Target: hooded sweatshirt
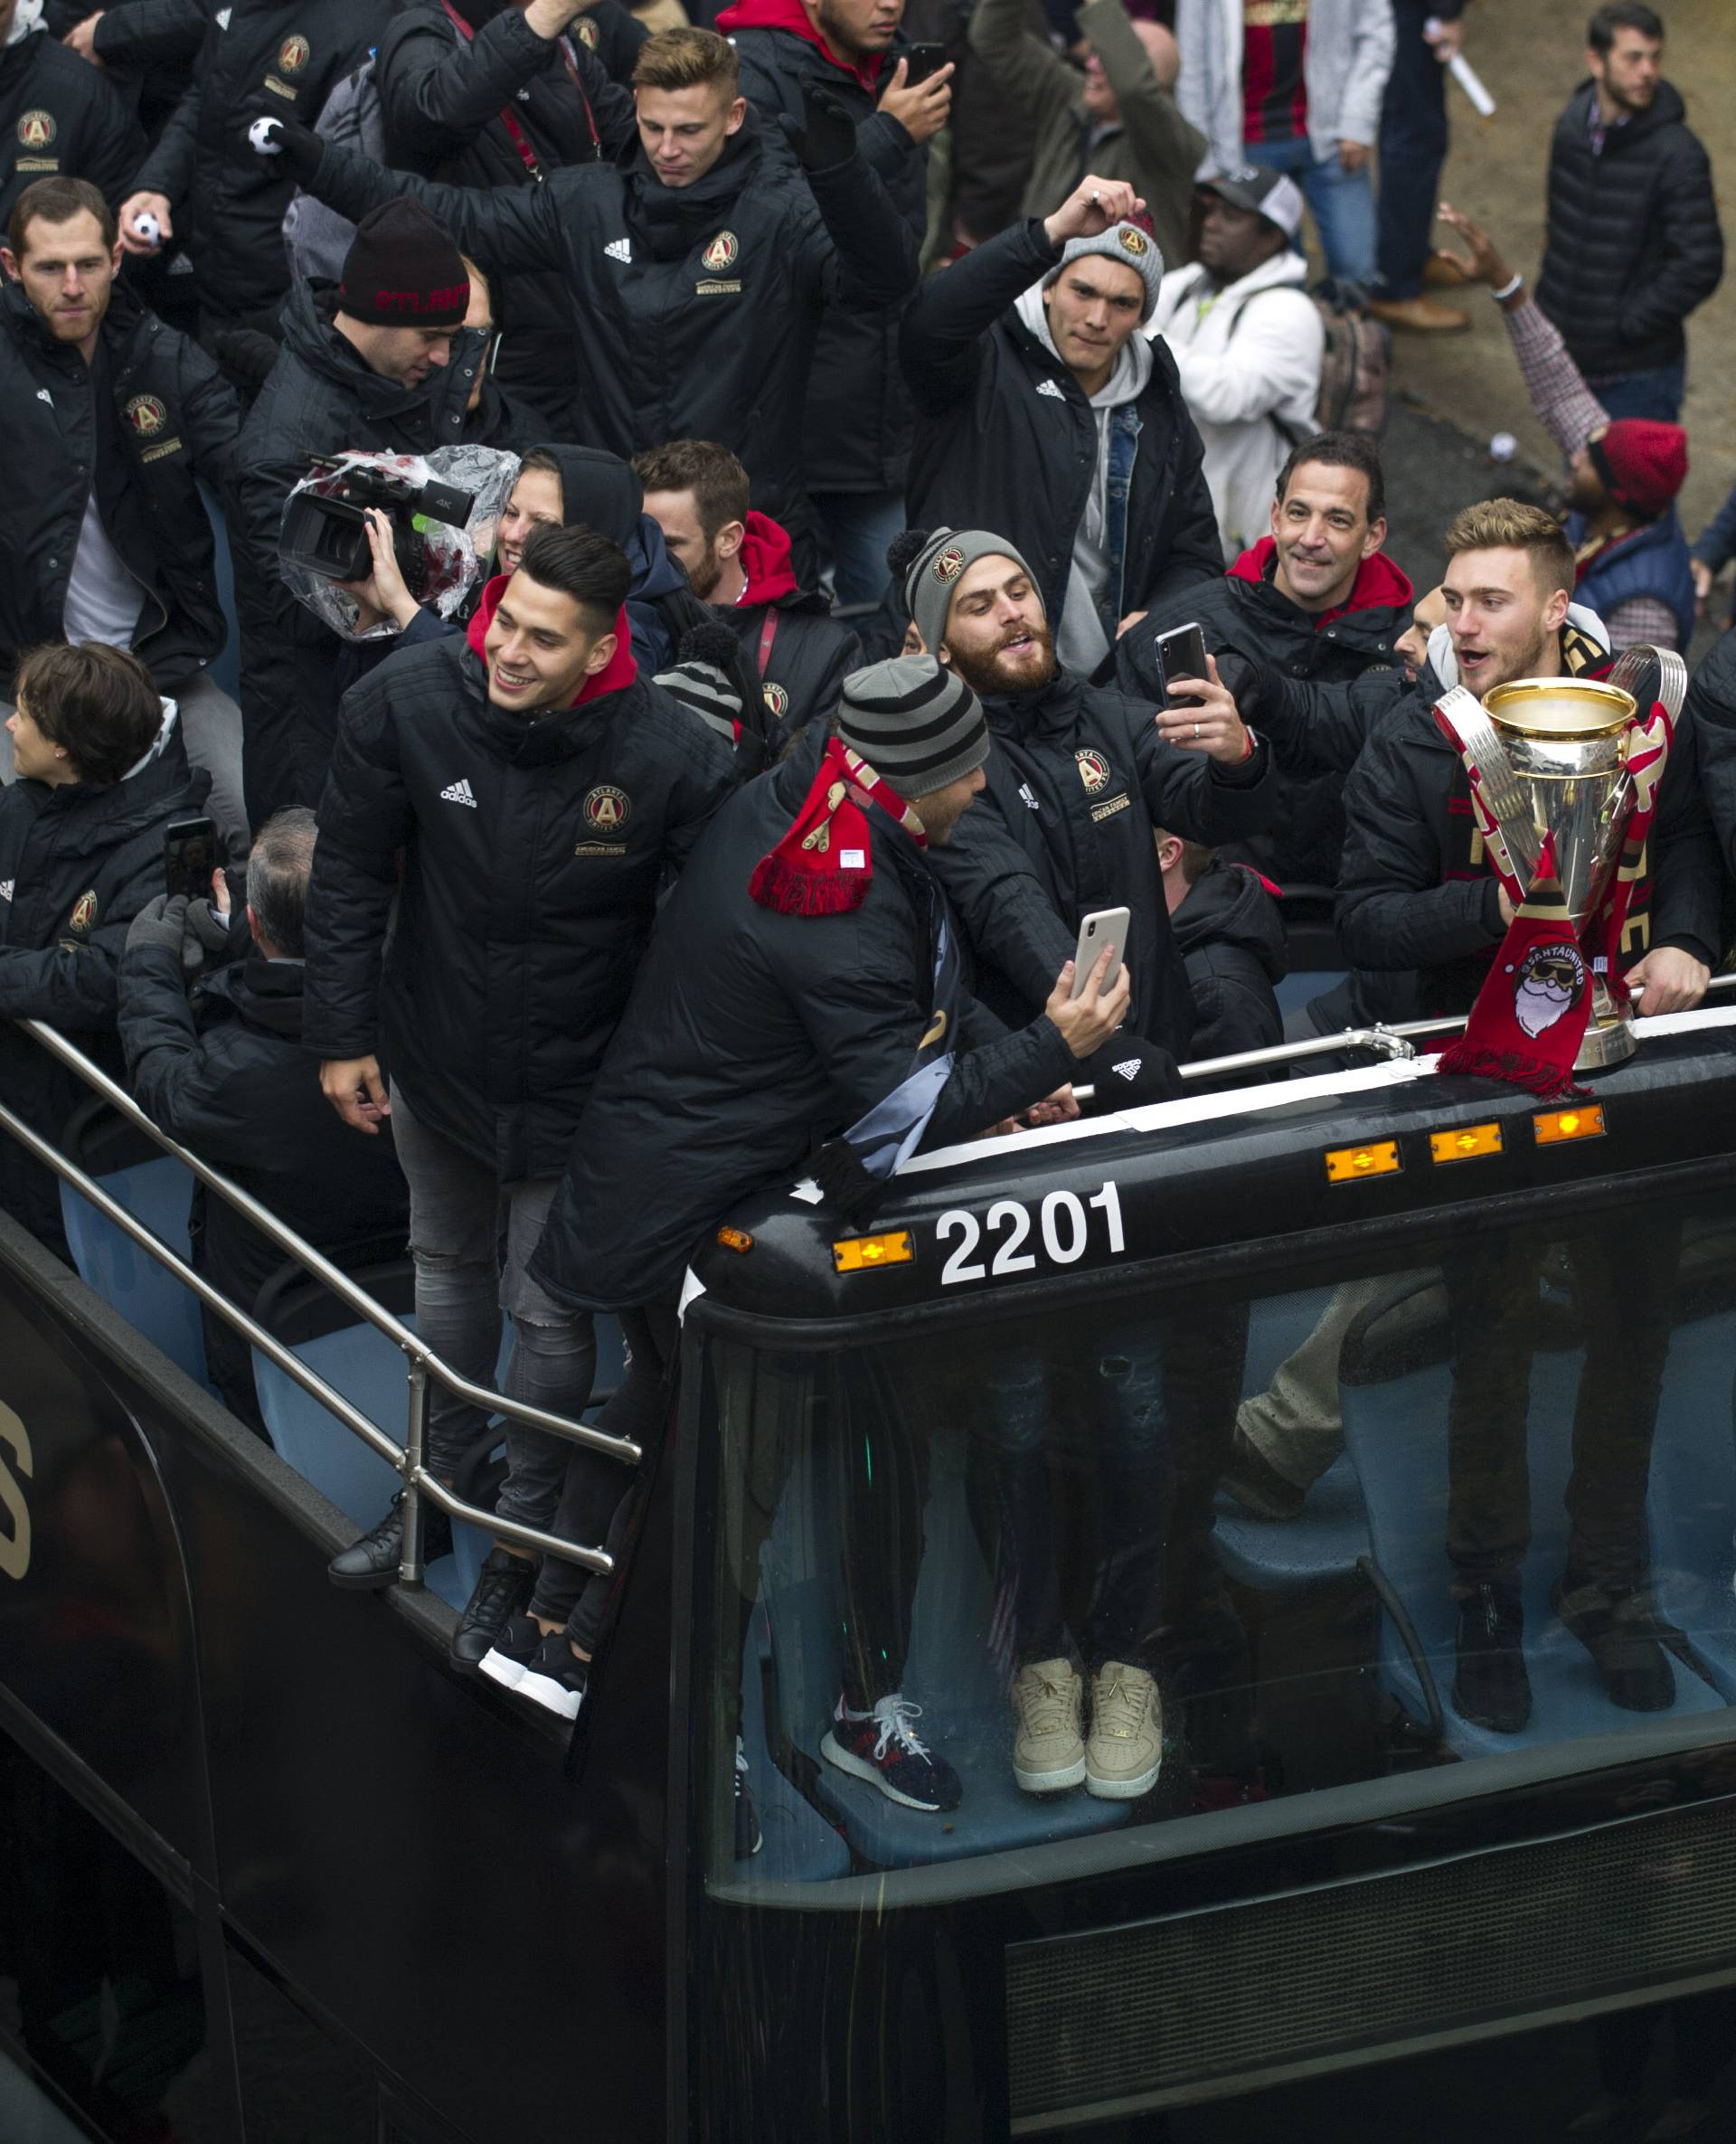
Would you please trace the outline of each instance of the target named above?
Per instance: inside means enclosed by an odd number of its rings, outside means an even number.
[[[1097,458],[1086,506],[1076,528],[1061,615],[1055,626],[1056,656],[1063,669],[1089,678],[1097,669],[1113,644],[1099,608],[1107,602],[1118,606],[1119,586],[1111,587],[1112,561],[1109,547],[1108,502],[1112,413],[1137,399],[1150,381],[1154,356],[1146,333],[1136,330],[1124,344],[1107,383],[1088,400],[1097,426]],[[1049,327],[1043,294],[1049,277],[1029,287],[1015,303],[1020,321],[1061,364]]]
[[[1410,578],[1383,552],[1378,551],[1362,561],[1344,601],[1313,616],[1316,634],[1349,613],[1387,607],[1401,612],[1410,609],[1415,591]],[[1278,548],[1274,539],[1268,535],[1241,553],[1227,570],[1225,578],[1258,585],[1272,579]]]
[[[750,511],[745,519],[745,534],[739,556],[747,582],[736,603],[741,608],[753,608],[777,602],[800,592],[800,584],[792,568],[790,538],[779,524],[757,511]]]
[[[604,669],[587,677],[569,705],[577,706],[626,689],[637,676],[637,665],[634,657],[627,609],[624,606],[618,613],[613,628],[618,640],[615,650]],[[499,574],[485,586],[480,603],[467,629],[467,645],[486,664],[485,638],[511,575]]]
[[[715,26],[719,33],[732,39],[736,32],[748,29],[769,29],[788,32],[815,47],[826,61],[856,83],[872,97],[877,97],[880,77],[886,55],[875,52],[858,64],[841,58],[831,50],[798,0],[741,0],[717,15]]]

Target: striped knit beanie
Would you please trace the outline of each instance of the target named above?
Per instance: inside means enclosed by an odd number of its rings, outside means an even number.
[[[837,718],[838,735],[905,799],[926,796],[972,773],[987,760],[991,742],[986,717],[975,693],[953,672],[928,655],[890,658],[853,673],[844,681]]]

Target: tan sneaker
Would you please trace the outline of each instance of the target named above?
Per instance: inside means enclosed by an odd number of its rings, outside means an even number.
[[[1134,1799],[1148,1791],[1157,1780],[1162,1756],[1162,1721],[1160,1698],[1153,1676],[1144,1670],[1114,1661],[1106,1663],[1092,1678],[1092,1724],[1085,1756],[1087,1792],[1100,1799]]]
[[[1017,1674],[1010,1695],[1017,1725],[1014,1753],[1015,1784],[1027,1794],[1054,1792],[1078,1786],[1086,1778],[1087,1760],[1081,1734],[1082,1681],[1072,1663],[1064,1658],[1029,1665]]]

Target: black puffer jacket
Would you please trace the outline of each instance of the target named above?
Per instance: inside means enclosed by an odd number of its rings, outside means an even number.
[[[1589,122],[1596,90],[1589,80],[1578,90],[1556,124],[1549,165],[1546,243],[1535,296],[1582,372],[1595,379],[1668,366],[1684,352],[1684,320],[1719,287],[1725,259],[1712,172],[1704,147],[1685,124],[1684,101],[1673,85],[1661,81],[1651,106],[1606,134],[1602,156],[1593,154]]]
[[[994,530],[1015,543],[1037,577],[1052,626],[1061,621],[1076,530],[1085,512],[1099,449],[1097,420],[1071,373],[1026,328],[1011,309],[1021,294],[1060,263],[1061,250],[1052,245],[1040,221],[1020,222],[929,280],[904,317],[900,354],[918,409],[909,495],[912,526],[972,526]],[[1222,578],[1222,549],[1203,466],[1202,441],[1183,401],[1173,358],[1158,338],[1150,379],[1137,406],[1142,423],[1128,502],[1126,548],[1118,615],[1165,604],[1196,583]]]
[[[983,1001],[1008,1025],[1020,1025],[1043,1008],[1062,963],[1072,957],[1080,920],[1092,911],[1127,905],[1132,913],[1126,955],[1133,986],[1128,1025],[1179,1058],[1188,1055],[1194,1018],[1181,956],[1169,923],[1153,836],[1158,826],[1209,846],[1262,830],[1270,817],[1273,788],[1265,747],[1234,770],[1158,741],[1148,706],[1062,675],[1042,691],[985,702],[994,741],[983,796],[933,858],[933,867],[959,911],[977,959]]]
[[[731,752],[658,688],[631,677],[631,657],[602,674],[599,692],[564,713],[530,721],[490,704],[482,663],[465,642],[449,638],[400,651],[347,694],[324,801],[307,910],[307,1047],[326,1059],[379,1055],[422,1121],[497,1170],[502,1182],[560,1172],[586,1095],[627,997],[668,867],[680,865],[733,779]],[[397,916],[382,960],[394,898]]]
[[[171,723],[162,751],[138,772],[106,789],[21,779],[0,790],[0,1083],[8,1103],[38,1130],[53,1138],[87,1088],[10,1024],[27,1017],[45,1021],[118,1076],[122,1065],[117,1036],[118,973],[128,926],[143,906],[163,891],[163,837],[171,821],[202,812],[210,776],[190,770],[176,725]],[[9,1138],[0,1141],[0,1204],[65,1256],[56,1180]]]
[[[1276,547],[1269,536],[1243,554],[1221,580],[1198,586],[1158,608],[1120,638],[1116,649],[1116,677],[1124,691],[1159,704],[1163,689],[1155,644],[1161,634],[1189,623],[1200,624],[1208,655],[1235,654],[1252,664],[1270,666],[1289,680],[1344,685],[1371,672],[1400,672],[1395,643],[1409,621],[1412,590],[1408,578],[1380,552],[1363,562],[1344,610],[1324,624],[1285,597],[1275,584]],[[1278,804],[1270,832],[1235,846],[1234,859],[1250,862],[1282,884],[1335,885],[1344,839],[1341,772],[1298,775],[1281,770],[1278,779]]]
[[[699,1233],[754,1188],[799,1175],[813,1148],[854,1123],[908,1077],[934,1009],[932,929],[938,903],[920,851],[884,813],[867,813],[873,878],[861,908],[834,916],[790,916],[758,905],[747,891],[756,864],[787,834],[815,777],[825,741],[816,731],[783,763],[738,793],[718,817],[667,905],[574,1141],[566,1178],[533,1265],[533,1276],[560,1299],[609,1308],[673,1296]],[[963,1008],[961,1048],[925,1136],[930,1147],[968,1137],[1052,1092],[1077,1069],[1059,1031],[1043,1017],[1009,1036],[977,1006]]]
[[[833,617],[824,596],[795,591],[772,602],[714,608],[714,613],[736,631],[743,658],[757,675],[763,704],[778,731],[790,735],[817,717],[828,716],[836,706],[844,678],[862,663],[860,640],[851,626]]]
[[[63,40],[77,24],[96,13],[99,17],[93,33],[93,47],[113,83],[128,99],[147,136],[154,136],[179,101],[205,37],[207,15],[199,0],[112,0],[98,10],[79,0],[47,0],[43,17],[51,36]]]
[[[176,236],[184,240],[196,272],[202,306],[210,313],[234,317],[270,308],[290,287],[290,271],[280,228],[296,186],[282,160],[236,153],[236,131],[247,114],[275,110],[313,126],[335,85],[361,63],[383,33],[392,14],[390,0],[236,0],[213,12],[191,85],[134,182],[135,187],[165,194],[172,205]]]
[[[68,583],[93,479],[102,526],[140,585],[146,605],[134,646],[164,692],[173,692],[222,651],[227,631],[215,589],[212,530],[194,477],[220,484],[227,476],[241,415],[235,395],[202,349],[118,291],[113,296],[89,368],[73,345],[53,339],[14,281],[0,291],[0,466],[14,475],[6,516],[10,570],[0,577],[0,672],[9,683],[17,657],[38,642],[61,638]]]
[[[0,49],[0,230],[19,194],[39,178],[53,175],[83,179],[97,186],[114,207],[125,197],[146,146],[144,135],[125,100],[103,73],[41,30]]]
[[[1283,1021],[1273,990],[1286,973],[1284,933],[1278,905],[1253,869],[1212,860],[1170,916],[1171,929],[1182,954],[1195,1015],[1192,1053],[1196,1060],[1274,1046],[1282,1039]]]
[[[898,332],[905,306],[887,305],[870,316],[831,307],[819,332],[805,416],[803,447],[809,488],[816,492],[903,492],[909,473],[912,419],[909,393],[898,364]],[[848,112],[855,125],[858,152],[880,177],[890,202],[920,248],[927,225],[928,155],[897,119],[876,110],[877,97],[909,49],[901,35],[882,57],[872,90],[854,71],[837,65],[812,37],[785,27],[755,26],[758,18],[791,13],[785,0],[741,0],[723,18],[740,60],[741,91],[772,126],[780,113],[803,125],[806,95],[820,90]]]
[[[617,165],[591,164],[555,171],[540,188],[478,191],[444,186],[381,168],[356,154],[327,146],[310,191],[352,221],[401,193],[414,193],[488,271],[555,270],[571,293],[576,327],[570,353],[585,441],[627,457],[673,438],[708,438],[731,447],[750,471],[756,505],[793,529],[808,519],[798,429],[789,418],[804,402],[816,335],[826,306],[842,303],[870,310],[901,301],[917,279],[916,243],[859,155],[830,171],[806,176],[788,155],[763,145],[752,112],[714,167],[690,186],[673,190],[658,181],[637,145]]]
[[[285,502],[314,454],[359,449],[418,453],[462,441],[520,449],[528,443],[491,382],[475,414],[465,408],[482,355],[482,336],[471,330],[454,337],[448,363],[411,389],[374,373],[332,326],[335,292],[298,284],[283,313],[283,348],[238,438],[230,505],[230,534],[236,551],[236,599],[241,634],[241,700],[246,712],[245,769],[249,818],[255,826],[277,808],[318,802],[336,723],[341,660],[353,652],[288,591],[278,571],[278,542]]]

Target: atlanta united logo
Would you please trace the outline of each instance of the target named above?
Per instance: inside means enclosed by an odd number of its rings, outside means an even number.
[[[131,399],[124,407],[124,415],[137,434],[144,438],[150,438],[160,432],[166,423],[167,414],[165,404],[156,397],[147,394],[141,394]]]
[[[932,568],[933,577],[943,586],[948,586],[958,578],[964,570],[965,561],[962,550],[949,547],[935,559]]]
[[[1118,241],[1124,250],[1135,256],[1143,256],[1149,249],[1149,242],[1142,232],[1131,226],[1124,225],[1118,230]]]
[[[625,792],[612,785],[603,785],[591,789],[584,798],[581,808],[586,826],[593,836],[609,839],[621,837],[630,815],[630,801]]]
[[[57,135],[57,124],[52,114],[41,109],[32,109],[22,115],[16,125],[16,138],[21,146],[31,151],[42,151],[53,143]]]
[[[98,910],[98,900],[93,889],[85,892],[79,899],[71,911],[68,926],[73,933],[87,933],[94,923]]]
[[[1533,944],[1518,967],[1514,987],[1514,1016],[1522,1030],[1534,1040],[1576,1007],[1586,987],[1586,968],[1578,946],[1563,940]]]
[[[1094,796],[1107,786],[1111,777],[1111,770],[1106,759],[1097,751],[1089,748],[1077,751],[1075,756],[1083,785],[1088,794]]]
[[[726,229],[718,234],[706,247],[701,258],[705,269],[715,272],[727,269],[736,260],[739,251],[739,243],[735,234]]]
[[[787,690],[774,681],[762,685],[762,699],[767,709],[775,719],[781,721],[788,712],[789,703]]]
[[[580,41],[589,50],[594,51],[598,46],[599,33],[595,21],[588,14],[581,17],[576,27],[576,33]]]
[[[305,37],[297,34],[286,39],[280,48],[278,59],[278,71],[286,75],[294,75],[305,68],[310,57],[310,44]]]

